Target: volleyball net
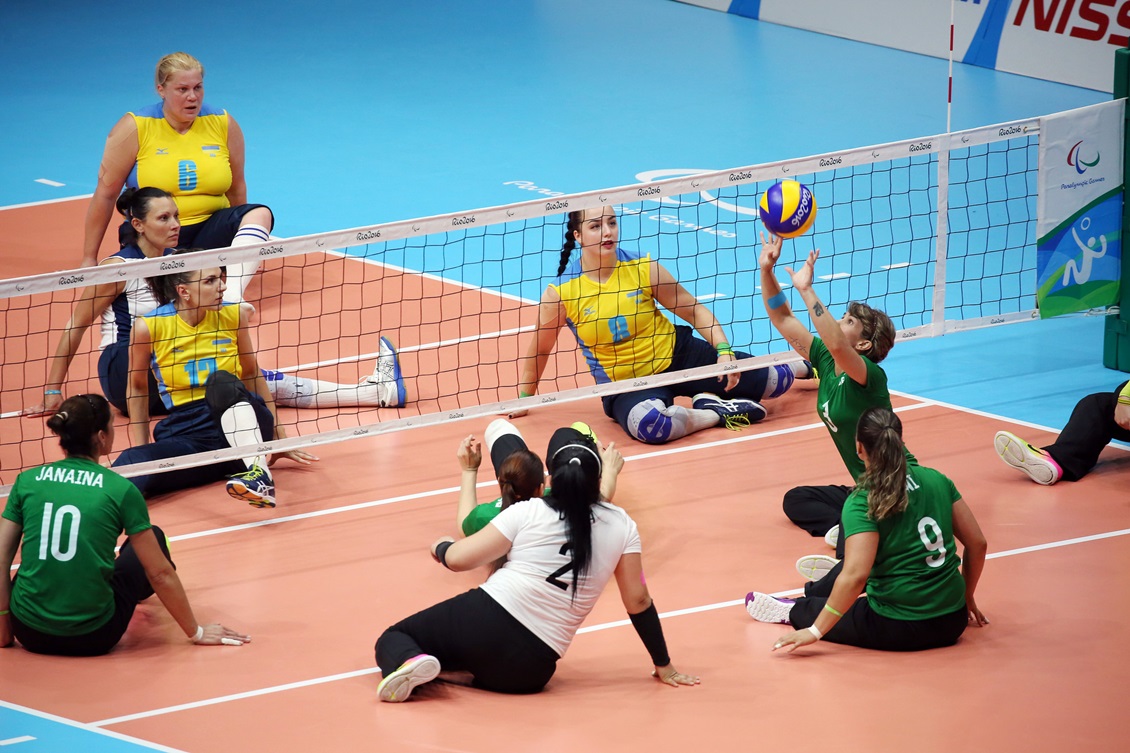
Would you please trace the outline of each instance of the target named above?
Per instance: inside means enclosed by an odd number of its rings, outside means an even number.
[[[735,348],[755,355],[742,369],[797,357],[767,321],[759,293],[757,263],[762,227],[756,206],[763,191],[782,178],[809,184],[819,205],[814,227],[807,235],[785,242],[778,273],[787,294],[790,286],[784,266],[798,267],[813,247],[821,249],[814,289],[837,315],[852,300],[864,300],[890,314],[902,338],[923,337],[1032,318],[1035,305],[1036,204],[1039,119],[1033,119],[774,163],[672,177],[653,182],[280,240],[264,245],[196,252],[175,258],[186,270],[259,261],[261,269],[246,294],[257,310],[254,334],[260,367],[342,388],[340,403],[353,401],[358,383],[372,372],[382,335],[396,345],[409,399],[401,409],[356,405],[278,410],[289,437],[256,449],[278,451],[620,392],[703,376],[715,367],[596,386],[568,328],[564,328],[535,397],[518,398],[519,364],[537,322],[537,300],[556,274],[568,211],[614,206],[619,215],[620,247],[654,257],[719,318]],[[51,355],[85,287],[162,274],[164,258],[0,281],[0,319],[3,331],[0,359],[0,492],[5,492],[19,471],[58,458],[57,441],[40,420],[19,417],[20,411],[41,401]],[[65,396],[100,391],[97,372],[100,339],[97,322],[80,346],[63,391]],[[236,448],[121,469],[126,475],[209,463],[247,453]],[[792,295],[793,310],[806,321],[800,296]],[[126,432],[118,432],[119,450],[129,441]]]

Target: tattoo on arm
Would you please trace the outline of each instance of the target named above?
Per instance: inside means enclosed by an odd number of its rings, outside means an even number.
[[[802,344],[799,339],[792,339],[791,344],[795,351],[796,351],[803,356],[808,356],[808,348]]]
[[[813,305],[813,314],[816,318],[824,314],[824,308],[821,303],[818,302]]]

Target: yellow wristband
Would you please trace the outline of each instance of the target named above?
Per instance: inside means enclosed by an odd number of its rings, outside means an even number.
[[[10,614],[10,610],[5,609],[7,610],[0,610],[0,616],[5,616]]]
[[[842,617],[843,616],[841,612],[832,607],[826,603],[823,608],[827,611],[838,617]]]

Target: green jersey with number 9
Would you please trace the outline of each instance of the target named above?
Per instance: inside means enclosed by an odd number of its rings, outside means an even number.
[[[854,489],[845,503],[842,519],[846,538],[860,532],[879,532],[879,542],[877,554],[865,587],[872,608],[877,614],[893,619],[922,620],[949,614],[961,608],[965,602],[965,583],[960,571],[960,560],[955,549],[952,520],[952,507],[961,497],[952,481],[938,471],[912,463],[907,466],[908,505],[905,511],[880,521],[869,519],[867,504],[867,491],[859,488]]]
[[[86,634],[104,625],[114,613],[114,595],[110,583],[118,538],[123,529],[129,536],[151,528],[146,504],[137,487],[123,477],[89,459],[69,458],[22,472],[15,481],[2,516],[22,527],[23,542],[20,568],[12,588],[10,610],[23,624],[45,634],[65,636]]]

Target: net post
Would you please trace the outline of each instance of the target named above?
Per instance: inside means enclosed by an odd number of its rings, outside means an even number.
[[[1130,245],[1123,241],[1121,252],[1121,275],[1119,301],[1120,310],[1118,316],[1108,316],[1105,323],[1103,364],[1107,368],[1130,372]],[[1115,63],[1113,97],[1117,99],[1130,96],[1130,49],[1124,48],[1115,51]],[[1124,122],[1123,167],[1124,192],[1122,222],[1122,235],[1124,240],[1130,225],[1130,204],[1125,197],[1125,184],[1130,172],[1130,109]]]

